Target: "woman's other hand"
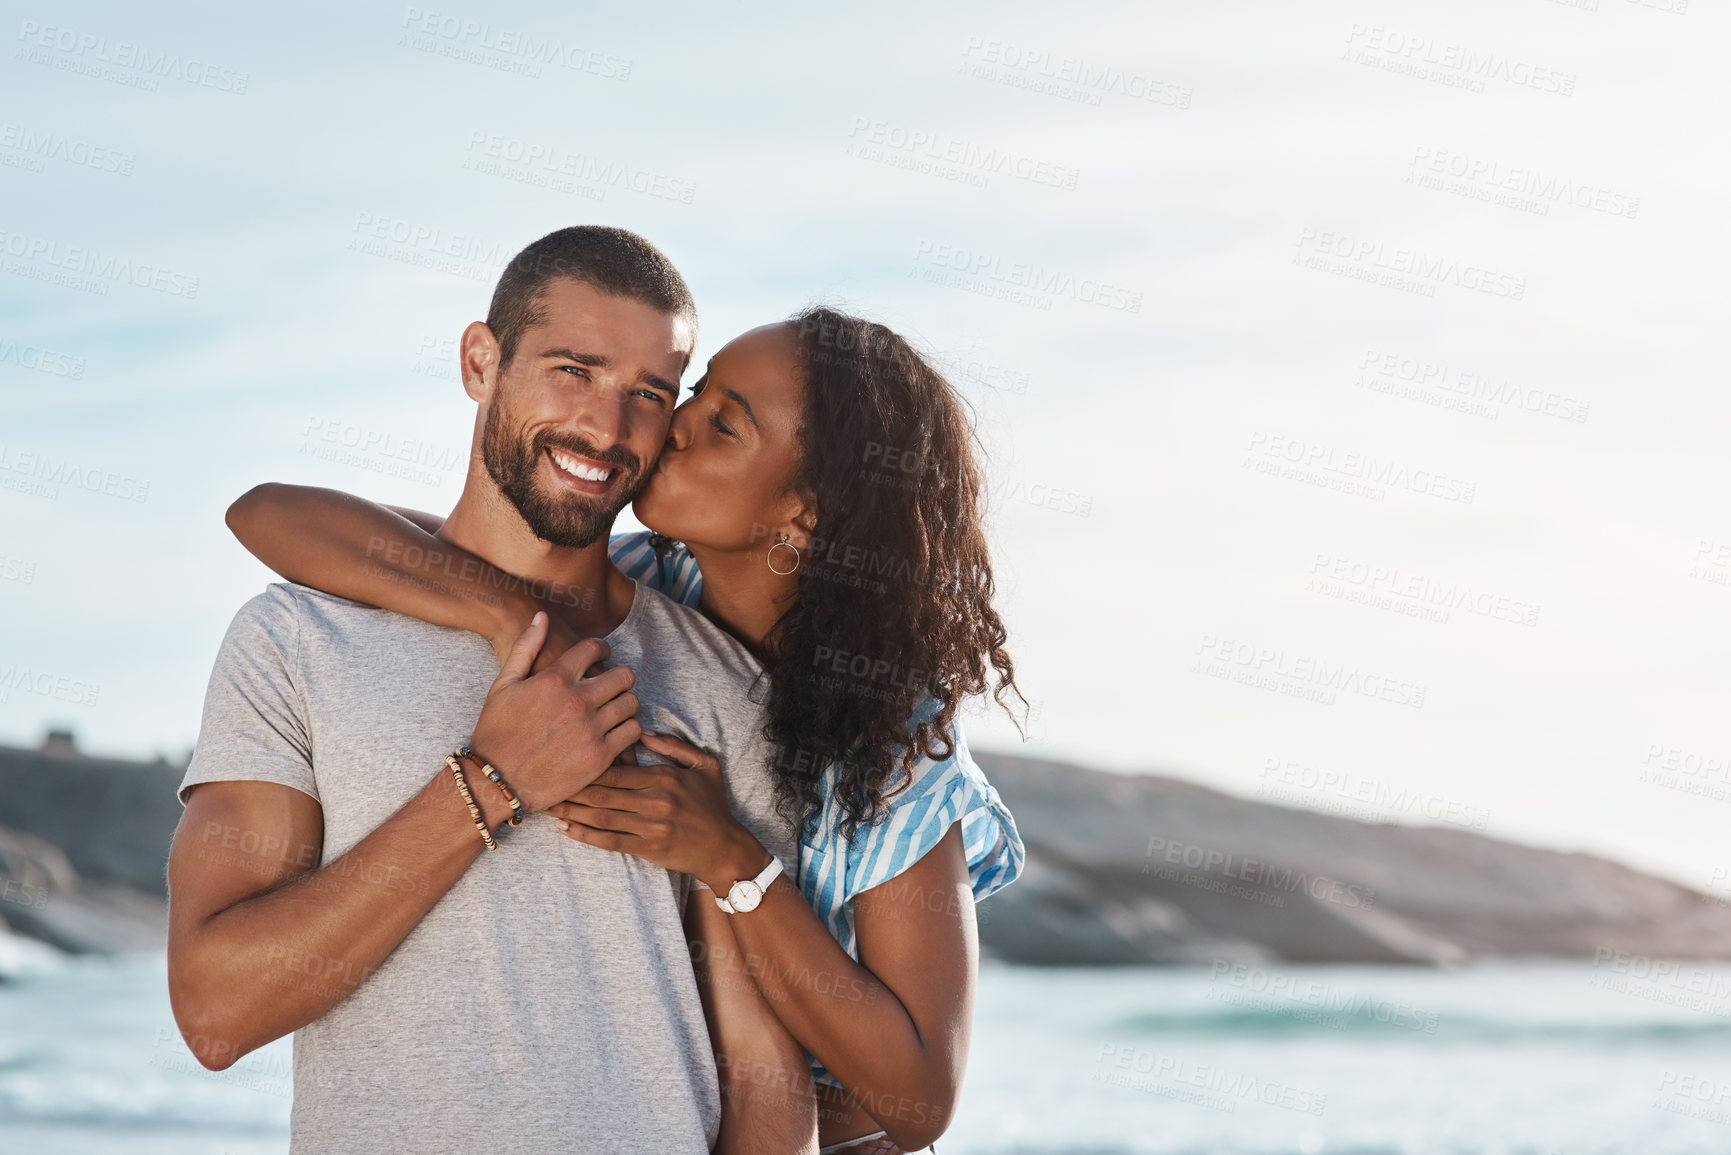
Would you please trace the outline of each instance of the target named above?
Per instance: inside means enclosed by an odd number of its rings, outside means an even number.
[[[673,764],[640,765],[618,762],[569,800],[548,808],[568,837],[602,849],[631,854],[665,868],[694,876],[724,895],[736,880],[752,878],[768,864],[771,856],[732,814],[720,761],[715,756],[674,736],[645,733],[639,741],[644,748],[669,760]]]

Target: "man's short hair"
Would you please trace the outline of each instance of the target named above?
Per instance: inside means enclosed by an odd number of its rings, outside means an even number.
[[[604,293],[639,301],[675,317],[688,320],[695,331],[696,309],[688,286],[670,260],[646,239],[625,229],[584,224],[557,230],[529,244],[508,263],[495,288],[486,321],[501,346],[501,367],[510,364],[523,333],[545,319],[541,296],[550,282],[564,278],[589,285]]]

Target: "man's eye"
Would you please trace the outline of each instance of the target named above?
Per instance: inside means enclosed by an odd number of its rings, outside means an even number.
[[[658,390],[650,388],[635,390],[636,395],[650,399],[659,404],[665,404],[666,399],[663,393]]]
[[[718,414],[711,415],[710,422],[713,429],[724,436],[735,437],[735,433],[722,421]]]
[[[563,365],[558,367],[561,372],[566,372],[579,377],[586,378],[590,375],[585,367],[573,365]]]

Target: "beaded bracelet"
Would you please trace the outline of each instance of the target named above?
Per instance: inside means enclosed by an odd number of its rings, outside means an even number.
[[[501,773],[475,753],[471,747],[464,745],[456,753],[456,757],[468,759],[479,765],[485,776],[502,791],[512,811],[508,824],[512,826],[520,825],[524,815],[524,808],[518,797],[505,781]]]
[[[453,775],[459,791],[488,850],[497,850],[497,844],[488,828],[481,811],[476,802],[455,755],[446,755],[445,760]]]

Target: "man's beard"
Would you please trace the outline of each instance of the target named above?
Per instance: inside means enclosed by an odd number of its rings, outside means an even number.
[[[620,511],[634,498],[642,482],[643,466],[639,458],[619,445],[601,451],[575,435],[557,435],[545,430],[527,442],[516,428],[509,427],[504,405],[496,403],[490,408],[483,433],[482,451],[485,468],[502,494],[512,503],[537,538],[562,547],[586,548],[608,532]],[[613,498],[550,494],[536,482],[537,467],[550,446],[618,469]]]

